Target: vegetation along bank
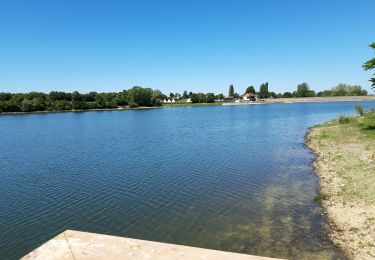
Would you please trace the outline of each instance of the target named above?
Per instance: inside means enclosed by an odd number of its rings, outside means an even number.
[[[352,259],[375,259],[375,253],[375,111],[363,111],[362,106],[356,106],[359,116],[355,117],[342,116],[338,119],[312,128],[307,137],[308,146],[316,153],[317,157],[314,164],[320,181],[320,194],[314,199],[321,203],[332,226],[331,239],[338,246]]]

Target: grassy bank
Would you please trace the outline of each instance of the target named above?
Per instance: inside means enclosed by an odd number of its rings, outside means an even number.
[[[352,259],[375,259],[375,253],[375,113],[357,117],[341,117],[337,120],[312,128],[307,137],[307,142],[310,148],[316,152],[317,156],[315,167],[320,180],[320,194],[316,197],[316,201],[320,202],[325,209],[329,220],[332,225],[331,239]]]

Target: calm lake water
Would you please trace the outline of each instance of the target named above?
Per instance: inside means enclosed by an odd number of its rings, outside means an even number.
[[[355,103],[342,103],[278,104],[268,105],[166,108],[143,111],[127,111],[39,114],[8,116],[0,116],[0,258],[11,259],[22,256],[64,230],[71,229],[253,254],[289,258],[342,258],[340,254],[327,239],[327,223],[321,215],[322,210],[313,200],[317,190],[317,178],[312,167],[314,155],[304,144],[304,137],[309,127],[336,117],[341,114],[353,114]],[[366,107],[375,106],[372,102],[362,104]]]

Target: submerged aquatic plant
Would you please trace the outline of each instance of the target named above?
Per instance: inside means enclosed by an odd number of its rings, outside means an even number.
[[[322,194],[317,194],[319,195],[315,196],[314,201],[320,203],[325,200],[328,200],[328,195]]]

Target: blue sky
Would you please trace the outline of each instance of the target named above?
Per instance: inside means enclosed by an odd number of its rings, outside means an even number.
[[[327,89],[340,83],[359,84],[370,91],[370,72],[362,71],[361,64],[375,54],[366,46],[375,40],[374,0],[318,0],[302,1],[260,0],[256,1],[246,0],[198,0],[157,0],[152,1],[140,0],[128,1],[58,0],[0,0],[0,91],[18,92],[63,90],[68,91],[120,91],[137,85],[159,89],[164,92],[200,91],[204,92],[227,93],[229,84],[234,84],[235,91],[241,93],[251,84],[258,88],[261,83],[269,81],[270,91],[281,92],[294,90],[299,82],[307,82],[315,90]]]

